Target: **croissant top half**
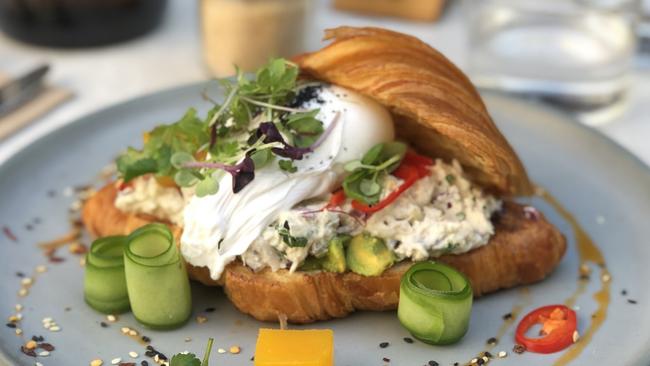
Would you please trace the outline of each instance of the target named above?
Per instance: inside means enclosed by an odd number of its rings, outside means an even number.
[[[380,28],[341,27],[326,30],[325,40],[333,40],[331,44],[318,51],[297,56],[295,60],[306,76],[351,89],[373,98],[388,108],[394,116],[397,134],[420,152],[435,157],[458,160],[473,181],[502,196],[525,195],[532,194],[533,188],[523,165],[509,144],[492,121],[480,96],[467,77],[441,53],[414,37]]]

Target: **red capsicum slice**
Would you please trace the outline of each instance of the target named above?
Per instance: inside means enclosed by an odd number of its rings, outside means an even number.
[[[518,343],[526,347],[527,351],[546,354],[560,351],[568,347],[574,343],[575,335],[577,331],[577,322],[576,313],[571,309],[563,305],[548,305],[534,310],[527,314],[518,325],[516,331],[515,338]],[[537,338],[530,338],[526,336],[526,332],[536,324],[541,324],[542,328],[540,332],[541,337]]]
[[[429,173],[428,167],[433,164],[433,160],[427,157],[423,156],[411,151],[407,151],[400,165],[392,174],[404,181],[400,186],[381,201],[373,205],[367,205],[357,201],[352,201],[352,207],[357,210],[366,213],[374,213],[384,208],[392,203],[405,191],[421,178],[426,177]]]
[[[333,193],[328,203],[325,207],[325,209],[330,209],[338,207],[344,202],[346,198],[345,193],[343,189],[339,189]]]

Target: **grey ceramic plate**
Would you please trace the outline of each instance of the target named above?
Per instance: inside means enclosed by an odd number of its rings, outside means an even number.
[[[141,329],[130,315],[121,316],[119,323],[103,329],[99,324],[104,318],[86,306],[82,299],[82,270],[76,258],[65,252],[66,262],[49,266],[49,271],[38,277],[27,297],[17,298],[20,282],[16,271],[28,273],[46,261],[34,244],[61,235],[68,230],[67,210],[72,199],[62,194],[66,187],[82,185],[92,181],[102,167],[127,145],[140,143],[141,133],[157,123],[174,121],[191,105],[203,111],[208,107],[199,96],[204,85],[193,85],[149,96],[107,109],[77,121],[33,143],[0,166],[0,225],[10,228],[18,239],[17,243],[0,234],[0,316],[9,317],[17,301],[25,306],[21,326],[25,336],[42,335],[58,348],[48,356],[38,360],[45,365],[87,365],[92,358],[102,358],[107,365],[115,356],[127,361],[129,350],[144,354],[143,347],[120,333],[120,326],[132,326]],[[559,199],[577,218],[603,251],[612,274],[611,302],[605,323],[573,364],[636,365],[648,364],[650,357],[650,313],[645,310],[650,302],[650,248],[648,242],[650,235],[650,172],[639,161],[605,138],[537,106],[488,94],[486,100],[496,122],[522,157],[533,179]],[[401,327],[394,313],[357,313],[345,319],[320,323],[313,327],[334,328],[336,365],[384,365],[383,356],[390,359],[390,365],[422,365],[433,359],[443,365],[466,362],[483,349],[486,339],[497,334],[503,322],[501,317],[515,306],[522,306],[526,312],[540,305],[562,302],[573,293],[577,285],[578,261],[571,228],[551,207],[540,201],[535,203],[570,239],[569,250],[558,269],[547,280],[524,291],[517,289],[501,292],[476,301],[468,334],[459,344],[445,347],[432,347],[420,343],[406,344],[402,339],[408,335]],[[193,292],[195,316],[210,306],[217,310],[207,314],[208,321],[202,325],[192,321],[182,329],[168,332],[145,331],[159,350],[168,354],[186,350],[201,353],[208,337],[214,337],[216,347],[242,346],[242,354],[234,355],[213,353],[213,365],[250,365],[258,328],[272,325],[260,323],[234,310],[220,290],[195,286]],[[560,355],[512,354],[514,328],[510,327],[491,353],[507,349],[509,357],[492,362],[505,365],[552,365]],[[0,327],[0,360],[13,365],[33,365],[35,360],[20,353],[19,348],[24,339],[15,335],[14,329]],[[583,333],[597,304],[592,297],[599,284],[594,281],[577,301],[580,329]],[[41,319],[52,316],[63,330],[54,334],[42,328]],[[387,349],[379,349],[378,343],[391,342]],[[636,299],[637,305],[629,304],[626,299]],[[620,295],[623,288],[628,291],[627,297]],[[25,229],[30,222],[34,230]],[[50,198],[49,190],[57,193]]]

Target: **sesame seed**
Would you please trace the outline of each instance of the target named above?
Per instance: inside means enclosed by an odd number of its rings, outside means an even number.
[[[134,351],[130,351],[132,352],[129,352],[129,356],[132,358],[136,358],[138,357],[138,353]]]
[[[379,347],[382,348],[387,348],[389,346],[389,342],[383,342],[379,344]]]
[[[202,324],[208,321],[207,317],[203,316],[197,316],[196,319],[197,323]]]
[[[38,355],[42,357],[46,357],[49,356],[50,352],[48,351],[41,351]]]
[[[209,312],[213,312],[217,309],[213,307],[208,307],[210,308],[206,308],[205,311],[206,312],[211,313]]]
[[[36,267],[36,272],[41,273],[43,273],[47,271],[47,267],[44,265],[40,265]]]
[[[381,359],[385,362],[389,362],[392,360],[388,359],[390,358],[384,357]]]
[[[42,319],[42,322],[45,323],[49,323],[53,321],[53,318],[49,317],[46,317]]]
[[[411,344],[415,342],[414,341],[412,338],[408,337],[404,337],[403,340],[407,343]]]
[[[219,354],[223,354],[226,353],[226,350],[222,348],[218,348],[217,351]]]
[[[15,306],[15,310],[17,311],[21,311],[23,310],[23,306],[20,304],[16,304]]]
[[[29,277],[26,277],[21,280],[21,284],[24,286],[29,286],[33,284],[33,279]]]
[[[628,299],[627,302],[631,304],[637,304],[637,301],[632,299]]]
[[[151,341],[151,339],[150,338],[146,336],[142,336],[141,339],[142,341],[146,343],[150,343]]]
[[[109,314],[111,315],[107,315],[106,318],[108,322],[115,322],[117,321],[117,317],[115,315]]]
[[[473,358],[470,362],[471,364],[475,364],[479,361],[478,360],[477,358]]]
[[[144,361],[141,361],[141,366],[149,366],[149,364],[146,360],[142,360]]]
[[[186,337],[184,341],[187,342],[191,342],[192,340],[192,338],[190,337]]]
[[[53,332],[57,332],[61,330],[61,328],[60,327],[55,325],[55,326],[50,327],[49,330]]]
[[[101,323],[100,321],[100,326],[103,328],[107,328],[108,326],[108,324],[107,323],[102,321]]]
[[[138,334],[139,333],[135,330],[132,329],[128,331],[128,334],[131,336],[137,336]]]
[[[601,275],[601,280],[603,283],[607,283],[611,281],[611,275],[609,273],[605,273]]]
[[[439,366],[439,363],[433,360],[431,360],[428,362],[428,366]]]
[[[122,326],[121,331],[123,334],[128,334],[130,330],[128,327],[123,327]]]
[[[505,351],[499,351],[497,355],[499,358],[503,358],[507,357],[507,352]]]
[[[241,352],[241,348],[238,346],[231,346],[229,350],[231,354],[239,354]]]
[[[498,343],[498,339],[494,337],[490,337],[492,338],[487,339],[486,343],[489,345],[496,345]]]
[[[622,297],[623,296],[626,296],[627,294],[627,290],[623,289],[621,292]]]
[[[115,358],[111,360],[111,364],[116,365],[120,363],[121,362],[121,358]]]
[[[15,329],[15,334],[17,335],[21,335],[23,333],[22,329],[18,328]]]
[[[101,366],[103,365],[103,361],[100,359],[95,359],[90,362],[90,366]]]
[[[513,318],[513,314],[512,313],[509,313],[505,314],[502,316],[503,320],[508,320]]]
[[[10,328],[15,328],[17,327],[15,323],[9,322],[11,323],[6,323],[6,326]]]
[[[18,292],[18,296],[23,297],[24,297],[28,294],[28,290],[25,288],[21,288]]]
[[[577,330],[576,329],[573,333],[572,338],[574,343],[576,343],[579,339],[580,338],[579,334]]]
[[[43,364],[39,362],[35,362],[35,366],[43,366]]]

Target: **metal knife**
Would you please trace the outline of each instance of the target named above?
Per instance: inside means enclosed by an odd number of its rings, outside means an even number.
[[[13,80],[0,86],[0,118],[14,110],[33,98],[42,90],[44,83],[44,77],[49,70],[49,65],[45,64],[38,66],[26,73]]]

